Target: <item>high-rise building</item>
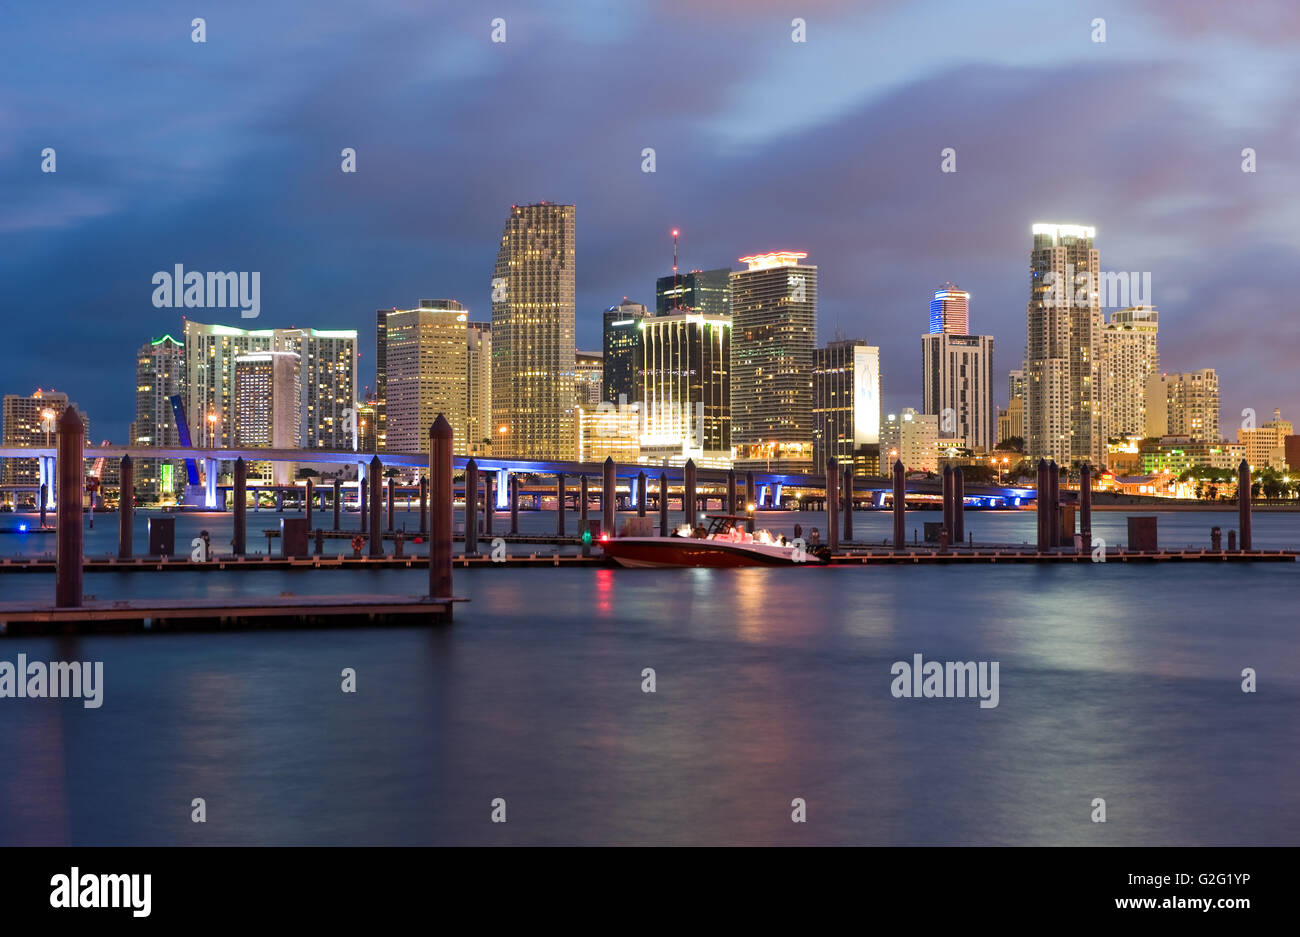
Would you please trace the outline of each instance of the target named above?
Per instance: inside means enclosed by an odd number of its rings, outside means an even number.
[[[938,467],[938,416],[931,414],[919,414],[912,408],[906,408],[900,413],[887,415],[881,426],[880,457],[880,475],[892,476],[894,462],[901,460],[907,472],[917,471],[934,472]]]
[[[639,433],[641,421],[640,403],[629,403],[620,407],[605,401],[589,408],[581,407],[577,408],[575,419],[577,460],[583,462],[603,462],[607,458],[613,458],[616,463],[636,463],[640,457]]]
[[[736,466],[805,473],[813,469],[812,372],[816,344],[817,266],[798,263],[808,255],[803,252],[779,251],[739,258],[748,268],[731,274],[731,298],[733,318],[731,375],[732,387],[732,439],[736,449]]]
[[[969,335],[968,311],[969,305],[969,293],[960,289],[950,282],[934,292],[930,305],[929,334],[948,333],[958,335]]]
[[[620,400],[635,401],[640,399],[641,390],[637,382],[636,361],[642,335],[640,325],[649,314],[644,305],[625,299],[621,303],[606,309],[603,315],[602,400],[617,404]]]
[[[290,351],[266,351],[237,355],[234,362],[234,406],[235,446],[242,448],[299,449],[302,443],[301,430],[302,397],[301,362],[297,353]],[[278,485],[292,484],[294,463],[251,461],[248,467],[250,477],[258,477]]]
[[[922,335],[923,367],[923,413],[937,415],[940,440],[962,439],[968,447],[989,451],[993,448],[996,429],[992,384],[993,337],[942,332]]]
[[[387,345],[386,326],[386,318],[389,310],[379,309],[376,313],[376,383],[374,399],[375,415],[373,434],[376,439],[377,451],[385,451],[387,438],[386,399],[387,366],[386,349]]]
[[[1159,370],[1158,343],[1158,313],[1152,306],[1137,306],[1118,310],[1112,313],[1102,332],[1102,393],[1104,401],[1104,430],[1108,439],[1144,433],[1147,425],[1147,387],[1150,376]]]
[[[603,398],[604,381],[603,354],[598,352],[575,351],[575,406],[591,408],[600,403]]]
[[[1168,434],[1168,382],[1165,373],[1155,371],[1148,376],[1144,392],[1145,424],[1142,433],[1143,438],[1159,438]]]
[[[1165,376],[1167,391],[1167,434],[1187,437],[1193,441],[1219,442],[1219,391],[1217,375],[1214,369],[1202,369],[1195,371],[1169,374]]]
[[[730,268],[722,268],[708,271],[696,270],[659,277],[656,282],[656,312],[660,315],[689,310],[711,315],[730,315],[732,311],[730,299]]]
[[[231,447],[239,429],[235,424],[234,395],[235,360],[238,356],[266,352],[289,352],[297,355],[301,396],[299,437],[305,447],[345,450],[356,449],[357,335],[356,330],[278,329],[246,330],[220,325],[185,321],[185,377],[187,419],[194,436],[202,436],[215,447]]]
[[[840,465],[853,464],[856,474],[875,475],[879,464],[880,424],[880,401],[879,348],[860,340],[840,340],[815,350],[813,378],[814,471],[822,471],[830,458],[836,458]]]
[[[358,403],[357,410],[358,452],[367,453],[375,453],[379,451],[377,435],[378,419],[378,407],[377,398],[372,395],[365,400]]]
[[[1047,458],[1066,465],[1087,461],[1100,466],[1105,454],[1105,442],[1101,429],[1101,408],[1098,394],[1100,333],[1102,320],[1097,284],[1099,253],[1093,246],[1095,228],[1075,225],[1034,224],[1031,257],[1031,292],[1027,307],[1026,353],[1024,367],[1026,387],[1026,455],[1032,459]]]
[[[494,455],[506,458],[570,460],[575,454],[574,401],[575,337],[575,206],[542,203],[512,207],[503,231],[492,282],[493,394]]]
[[[460,302],[447,299],[421,299],[417,308],[389,311],[386,317],[386,371],[387,451],[395,453],[420,453],[428,451],[430,428],[441,412],[453,428],[453,451],[464,454],[469,427],[469,360],[468,313]]]
[[[468,360],[467,451],[469,455],[483,456],[491,453],[493,431],[492,422],[492,363],[491,324],[486,322],[468,322],[467,326],[468,348]]]
[[[1020,397],[1014,397],[1009,401],[1008,408],[998,411],[998,434],[997,441],[999,445],[1010,440],[1019,439],[1023,446],[1024,432],[1024,399]]]
[[[1245,458],[1253,470],[1268,467],[1283,469],[1288,468],[1287,447],[1287,438],[1293,436],[1294,428],[1291,421],[1282,420],[1279,409],[1274,409],[1274,419],[1252,429],[1237,429],[1237,441],[1244,446]]]
[[[67,395],[58,391],[39,389],[29,396],[8,394],[4,396],[2,406],[3,430],[3,445],[7,447],[53,447],[57,445],[57,421],[69,404],[75,407],[83,423],[86,441],[91,439],[89,418],[82,408],[70,402]],[[38,486],[43,483],[50,485],[48,497],[51,504],[54,500],[53,488],[54,480],[41,477],[39,460],[35,458],[4,458],[0,477],[5,485]]]
[[[678,313],[641,319],[641,337],[636,365],[642,396],[641,460],[654,464],[681,464],[692,458],[700,466],[729,467],[733,461],[731,415],[732,388],[730,374],[732,326],[731,317],[692,312]]]
[[[1008,400],[1020,399],[1023,400],[1025,396],[1025,381],[1023,369],[1013,369],[1008,372]]]
[[[130,445],[138,447],[180,447],[180,437],[170,397],[180,395],[184,400],[184,345],[169,335],[165,335],[142,346],[137,353],[136,416],[132,424]],[[134,490],[142,502],[170,501],[183,491],[183,460],[139,459],[134,464]]]

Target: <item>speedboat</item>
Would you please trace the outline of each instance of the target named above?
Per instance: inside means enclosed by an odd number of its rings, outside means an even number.
[[[668,536],[637,536],[613,538],[600,542],[604,553],[623,567],[717,567],[780,566],[825,563],[829,558],[829,550],[823,546],[812,546],[761,530],[751,533],[746,529],[749,518],[744,515],[706,515],[711,525],[693,528],[684,524]]]

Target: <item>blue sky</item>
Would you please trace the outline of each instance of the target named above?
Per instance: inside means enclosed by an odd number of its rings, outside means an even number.
[[[145,340],[180,330],[177,310],[152,308],[152,273],[169,269],[261,271],[262,316],[252,324],[233,310],[196,311],[195,319],[241,325],[360,329],[363,384],[373,381],[373,310],[452,296],[488,319],[492,261],[510,204],[543,200],[577,204],[578,346],[599,348],[599,311],[625,297],[652,304],[654,279],[671,266],[670,228],[681,228],[684,267],[735,266],[740,255],[777,249],[805,249],[821,269],[820,338],[861,337],[881,346],[885,407],[920,406],[920,346],[931,291],[948,279],[972,292],[972,329],[994,335],[999,376],[1022,356],[1030,224],[1047,220],[1095,225],[1104,269],[1151,271],[1165,370],[1219,369],[1224,435],[1233,436],[1242,407],[1300,417],[1296,372],[1300,172],[1300,4],[1165,0],[1029,2],[790,2],[783,0],[652,2],[326,3],[0,4],[0,278],[6,340],[0,348],[3,393],[57,386],[88,409],[97,435],[123,440],[134,409],[134,352]],[[340,173],[341,148],[356,148],[358,173]],[[957,173],[939,172],[942,148],[957,149]],[[206,17],[207,43],[190,41],[192,17]],[[42,148],[56,148],[58,172],[40,172]],[[1240,172],[1243,147],[1257,150],[1258,172]],[[657,172],[641,173],[641,149],[656,148]],[[506,19],[506,43],[490,42],[492,17]],[[807,43],[791,42],[792,18],[806,20]],[[1091,21],[1105,18],[1107,42],[1093,43]]]

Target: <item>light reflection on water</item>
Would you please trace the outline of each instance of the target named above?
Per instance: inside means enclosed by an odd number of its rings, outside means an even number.
[[[1295,843],[1300,840],[1300,775],[1296,745],[1300,663],[1294,615],[1295,564],[697,570],[488,569],[456,572],[457,591],[472,598],[449,628],[128,636],[0,640],[0,658],[104,660],[104,707],[89,711],[74,701],[0,699],[0,843]],[[330,576],[313,573],[89,575],[91,593],[222,594],[240,590],[420,592],[423,571],[368,571]],[[975,700],[893,700],[890,665],[917,652],[929,660],[999,660],[1000,706],[984,711]],[[48,576],[7,575],[5,589],[48,591]],[[1240,671],[1257,667],[1260,692],[1241,694]],[[509,823],[489,823],[490,802],[507,798]],[[1095,796],[1107,798],[1108,824],[1088,821]],[[359,693],[339,692],[343,667],[356,668]],[[193,797],[207,799],[208,823],[190,823]],[[808,802],[808,824],[789,822],[794,797]],[[656,670],[657,693],[640,690],[646,667]]]

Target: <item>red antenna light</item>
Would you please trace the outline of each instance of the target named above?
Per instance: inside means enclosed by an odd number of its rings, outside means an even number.
[[[679,230],[675,228],[671,231],[673,239],[673,261],[674,283],[674,292],[673,309],[680,309],[680,298],[678,274],[677,242],[679,234]]]

